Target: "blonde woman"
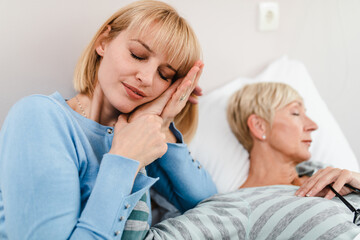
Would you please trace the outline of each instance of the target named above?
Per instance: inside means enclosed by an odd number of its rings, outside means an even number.
[[[306,110],[302,98],[296,90],[285,84],[272,82],[264,83],[250,84],[245,86],[231,97],[228,107],[227,115],[229,124],[234,134],[239,141],[249,153],[250,157],[250,168],[248,177],[241,188],[273,185],[277,184],[294,185],[301,186],[295,194],[299,196],[322,196],[328,199],[332,199],[336,194],[326,187],[334,182],[334,189],[345,195],[353,191],[344,184],[350,184],[356,188],[360,188],[360,174],[344,170],[329,167],[325,169],[321,169],[310,178],[307,176],[299,176],[295,167],[300,163],[307,161],[311,155],[309,150],[312,140],[311,135],[318,127],[306,114]]]
[[[239,141],[249,153],[250,163],[250,168],[248,176],[245,182],[241,187],[252,187],[279,184],[300,185],[303,180],[298,175],[294,166],[309,159],[310,155],[309,148],[312,142],[311,133],[317,129],[317,125],[306,115],[305,108],[302,99],[298,93],[286,84],[276,83],[259,83],[245,86],[230,98],[228,109],[228,121],[233,133]]]
[[[196,128],[197,112],[194,95],[200,95],[200,89],[196,86],[204,65],[200,60],[200,48],[194,32],[185,20],[169,5],[156,1],[139,1],[126,6],[118,11],[105,22],[95,35],[79,61],[75,72],[74,85],[79,94],[67,101],[57,92],[49,96],[35,95],[22,99],[11,109],[3,126],[0,137],[0,239],[129,239],[142,238],[151,222],[149,188],[153,186],[182,212],[193,207],[200,201],[216,193],[216,188],[207,172],[197,162],[192,160],[185,143],[190,140]],[[184,136],[177,130],[175,126],[183,132]]]
[[[322,166],[313,162],[306,162],[310,157],[309,148],[312,142],[311,133],[317,129],[317,125],[307,116],[302,98],[294,89],[287,85],[280,83],[269,82],[249,84],[233,94],[229,102],[227,116],[231,129],[239,141],[250,153],[250,167],[248,177],[244,183],[237,191],[213,196],[201,202],[194,208],[175,218],[169,219],[152,226],[145,239],[297,239],[353,239],[360,234],[360,196],[356,188],[360,188],[359,173],[329,167],[319,171]],[[336,192],[340,192],[339,198],[333,198]],[[349,194],[343,199],[341,194]],[[325,198],[313,196],[327,196]],[[309,177],[317,170],[314,176]]]

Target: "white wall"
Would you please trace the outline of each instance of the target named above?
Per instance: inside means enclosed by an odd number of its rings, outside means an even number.
[[[360,134],[360,126],[357,121],[360,117],[360,98],[358,94],[360,87],[360,0],[273,0],[280,4],[280,25],[278,31],[265,33],[257,31],[257,6],[260,0],[228,0],[224,1],[208,0],[184,0],[180,1],[170,0],[183,16],[188,19],[197,33],[203,48],[205,67],[201,84],[205,93],[239,76],[248,77],[256,76],[268,63],[284,54],[304,62],[322,96],[342,128],[358,159],[360,159],[360,150],[358,138]],[[46,0],[24,1],[26,0],[0,0],[0,103],[0,125],[1,125],[11,105],[21,97],[34,93],[49,94],[57,90],[67,97],[71,97],[74,93],[72,89],[72,73],[76,62],[81,52],[97,29],[116,9],[132,1],[106,0],[101,1],[91,0],[62,1]]]

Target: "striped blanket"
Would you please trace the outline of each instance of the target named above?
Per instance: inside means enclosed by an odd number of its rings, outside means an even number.
[[[314,197],[297,197],[293,195],[298,187],[283,185],[241,189],[231,193],[216,195],[203,201],[196,207],[177,217],[168,219],[152,227],[144,239],[207,239],[295,239],[354,239],[360,232],[360,228],[352,223],[353,213],[337,198],[330,200]],[[345,198],[357,208],[360,207],[360,195],[350,194]]]

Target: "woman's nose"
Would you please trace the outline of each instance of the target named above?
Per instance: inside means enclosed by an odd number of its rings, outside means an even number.
[[[155,68],[154,68],[150,66],[146,66],[148,67],[143,67],[138,70],[136,76],[137,80],[141,81],[143,86],[150,86],[153,84],[153,80],[155,76],[156,71]]]
[[[306,121],[305,130],[308,131],[314,131],[318,129],[318,125],[311,119],[308,117],[306,117]]]

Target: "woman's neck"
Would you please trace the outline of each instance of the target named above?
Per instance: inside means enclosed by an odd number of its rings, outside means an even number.
[[[91,99],[89,97],[89,118],[103,125],[110,126],[114,126],[120,113],[120,112],[115,109],[109,102],[107,98],[105,96],[99,84],[96,85],[93,95]]]
[[[299,178],[295,168],[296,162],[280,153],[270,149],[258,149],[254,146],[251,152],[250,157],[250,166],[248,178],[245,182],[240,188],[253,187],[273,185],[301,185],[304,180],[303,178]]]
[[[115,109],[108,101],[104,95],[99,85],[96,86],[92,97],[87,96],[84,94],[79,94],[74,98],[68,101],[69,106],[74,110],[85,117],[95,121],[102,125],[109,126],[114,126],[120,113],[120,112]]]

